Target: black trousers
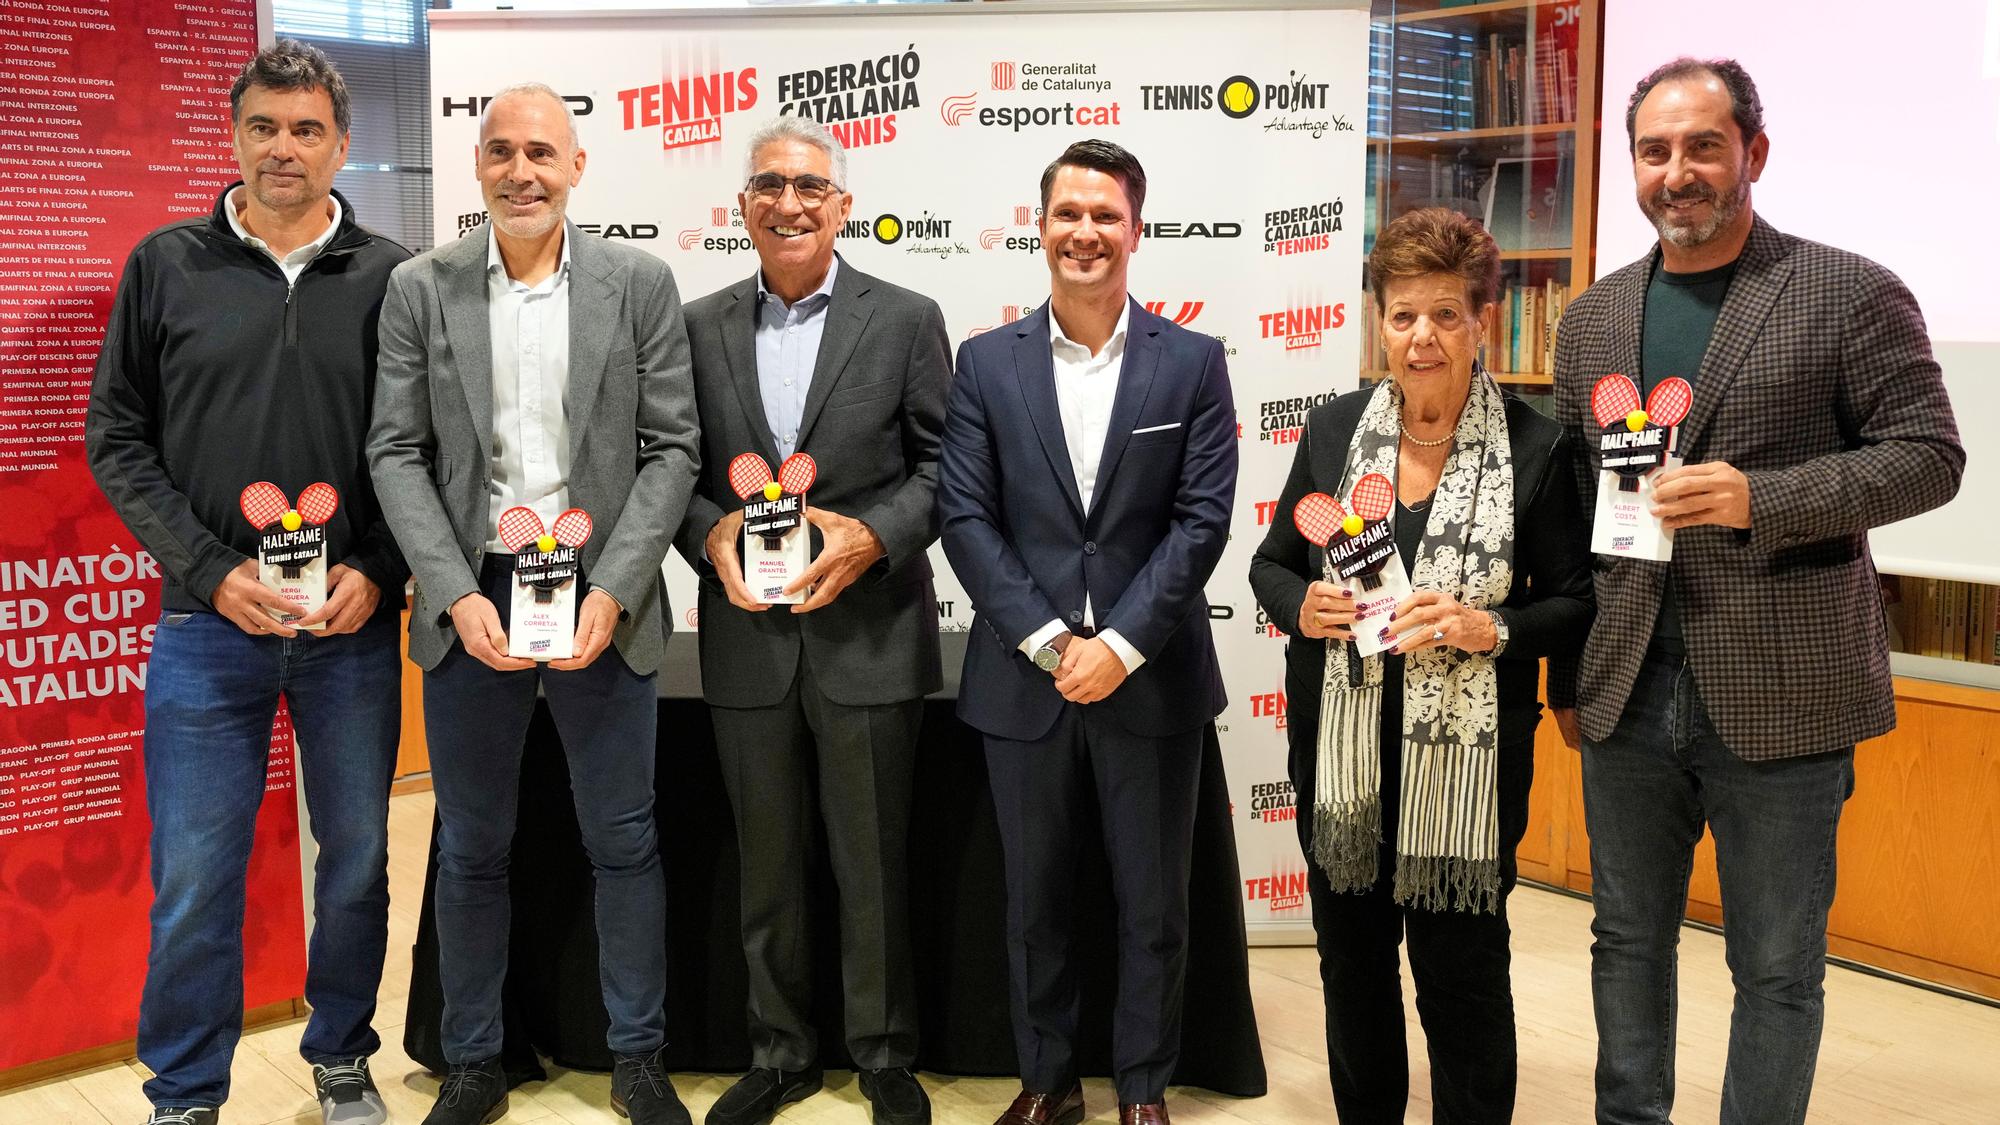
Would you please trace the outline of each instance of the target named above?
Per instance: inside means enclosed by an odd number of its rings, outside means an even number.
[[[1050,734],[1033,743],[986,737],[987,760],[1006,867],[1011,1011],[1022,1082],[1031,1092],[1058,1092],[1077,1077],[1075,1046],[1080,1004],[1074,954],[1075,858],[1086,833],[1100,833],[1109,864],[1117,917],[1117,991],[1112,1024],[1112,1069],[1120,1104],[1161,1102],[1179,1056],[1187,937],[1191,843],[1201,760],[1202,728],[1163,738],[1137,737],[1088,705],[1066,704]]]
[[[846,1045],[857,1066],[870,1069],[913,1066],[917,1049],[917,1017],[908,913],[908,845],[922,699],[877,706],[846,706],[822,696],[803,657],[791,689],[778,706],[752,709],[711,708],[723,778],[735,815],[741,870],[741,923],[748,979],[747,1018],[753,1065],[796,1071],[818,1063],[819,1041],[810,1020],[813,994],[810,904],[821,824],[837,889]]]
[[[1499,747],[1497,812],[1502,888],[1497,914],[1422,910],[1399,905],[1392,898],[1401,762],[1401,660],[1385,675],[1381,746],[1383,836],[1377,882],[1364,893],[1334,893],[1318,863],[1308,862],[1308,886],[1326,1005],[1326,1030],[1330,1077],[1338,1119],[1345,1125],[1401,1125],[1408,1101],[1409,1071],[1398,947],[1407,939],[1417,1010],[1428,1048],[1435,1125],[1489,1125],[1511,1121],[1516,1091],[1517,1056],[1506,901],[1516,881],[1515,850],[1525,832],[1533,766],[1532,738]],[[1297,828],[1308,857],[1311,853],[1320,684],[1288,675],[1291,772],[1298,796]]]

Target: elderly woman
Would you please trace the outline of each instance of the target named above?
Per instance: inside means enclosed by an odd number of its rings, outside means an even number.
[[[1488,1124],[1511,1119],[1516,1059],[1505,900],[1515,881],[1514,851],[1526,827],[1540,658],[1574,656],[1592,619],[1588,536],[1560,426],[1501,390],[1477,360],[1485,316],[1498,291],[1498,250],[1482,227],[1448,209],[1407,213],[1381,231],[1368,264],[1391,376],[1378,385],[1342,396],[1310,412],[1271,530],[1254,556],[1250,576],[1259,604],[1287,634],[1290,771],[1297,793],[1326,1003],[1329,1065],[1338,1119],[1346,1123],[1402,1122],[1409,1086],[1397,944],[1407,935],[1417,1006],[1429,1044],[1435,1122]],[[1302,496],[1319,490],[1344,501],[1356,480],[1373,471],[1394,480],[1393,537],[1415,592],[1396,607],[1390,628],[1402,640],[1387,653],[1361,658],[1350,643],[1355,612],[1352,586],[1323,573],[1323,553],[1297,532],[1290,515]]]

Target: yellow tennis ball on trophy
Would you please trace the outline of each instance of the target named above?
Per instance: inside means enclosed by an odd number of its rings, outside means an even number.
[[[282,516],[280,522],[285,531],[297,531],[302,525],[302,518],[296,510],[288,510]]]
[[[554,551],[557,546],[557,542],[553,536],[545,533],[536,540],[536,547],[539,552],[546,554]]]
[[[1626,416],[1625,423],[1628,431],[1636,432],[1642,429],[1648,421],[1648,414],[1643,409],[1635,409]]]
[[[1341,529],[1347,536],[1354,536],[1360,534],[1366,524],[1363,517],[1358,514],[1349,514],[1342,520]]]
[[[767,483],[763,489],[763,494],[767,501],[776,501],[782,494],[782,488],[777,482],[773,481]]]

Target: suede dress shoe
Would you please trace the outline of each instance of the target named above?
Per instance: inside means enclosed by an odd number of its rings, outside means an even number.
[[[691,1116],[678,1097],[662,1063],[663,1047],[643,1055],[615,1055],[610,1105],[614,1112],[638,1125],[693,1125]]]
[[[719,1098],[710,1109],[705,1119],[706,1125],[766,1125],[783,1106],[803,1099],[821,1090],[824,1073],[817,1067],[803,1071],[784,1071],[756,1066]]]
[[[1164,1101],[1157,1103],[1129,1104],[1120,1104],[1120,1125],[1170,1125],[1170,1118]]]
[[[910,1069],[901,1067],[859,1071],[859,1083],[862,1094],[871,1103],[871,1125],[931,1125],[931,1106],[927,1094]]]
[[[996,1121],[993,1125],[1079,1125],[1086,1118],[1081,1081],[1075,1081],[1065,1090],[1054,1093],[1034,1093],[1024,1088],[1007,1110]]]
[[[450,1065],[441,1085],[437,1099],[424,1121],[424,1125],[490,1125],[508,1112],[508,1089],[505,1075],[497,1056],[479,1062]]]

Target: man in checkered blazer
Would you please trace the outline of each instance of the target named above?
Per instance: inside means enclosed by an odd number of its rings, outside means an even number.
[[[1658,476],[1653,509],[1676,534],[1671,564],[1599,555],[1594,566],[1598,618],[1577,666],[1552,667],[1549,693],[1567,740],[1581,746],[1595,904],[1592,980],[1598,1030],[1597,1121],[1667,1123],[1673,1102],[1675,951],[1694,848],[1706,823],[1716,839],[1729,961],[1736,985],[1721,1121],[1770,1125],[1804,1121],[1821,1031],[1826,921],[1833,895],[1837,820],[1853,785],[1854,744],[1892,729],[1895,713],[1883,617],[1866,531],[1947,503],[1958,487],[1965,456],[1916,301],[1893,273],[1859,256],[1782,234],[1753,214],[1749,196],[1770,151],[1754,83],[1736,62],[1679,60],[1657,69],[1634,90],[1627,115],[1639,204],[1662,236],[1653,254],[1600,280],[1567,309],[1556,354],[1555,407],[1573,442],[1587,509],[1597,496],[1597,424],[1588,416],[1592,385],[1610,372],[1631,375],[1648,391],[1670,375],[1689,379],[1695,396],[1677,437],[1685,465]]]

